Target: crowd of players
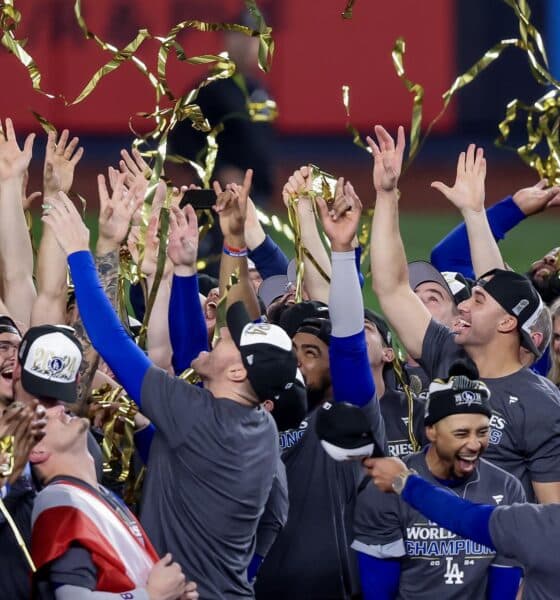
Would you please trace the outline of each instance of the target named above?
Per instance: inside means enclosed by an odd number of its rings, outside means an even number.
[[[486,163],[482,149],[471,145],[458,158],[455,184],[432,183],[460,212],[464,221],[433,248],[431,260],[408,263],[399,231],[399,182],[405,143],[402,127],[395,139],[380,125],[370,139],[376,200],[371,229],[371,276],[383,315],[364,307],[358,235],[363,206],[350,182],[339,178],[331,201],[312,194],[313,171],[305,166],[293,173],[281,192],[286,206],[294,201],[303,245],[303,301],[295,303],[294,266],[261,226],[250,194],[253,171],[246,171],[243,183],[215,184],[215,215],[224,239],[218,280],[197,274],[199,228],[196,210],[181,201],[188,188],[157,187],[147,224],[141,219],[149,168],[137,151],[122,151],[122,162],[98,178],[100,208],[95,252],[90,252],[90,234],[69,194],[83,151],[67,131],[48,135],[45,152],[41,239],[35,260],[25,214],[34,197],[26,194],[27,170],[33,155],[34,135],[19,146],[11,120],[6,119],[0,141],[0,402],[0,481],[4,510],[0,516],[0,596],[5,599],[46,598],[65,600],[240,598],[327,600],[344,599],[543,599],[560,597],[558,538],[560,531],[560,308],[559,248],[532,264],[526,276],[513,271],[505,264],[496,242],[521,221],[560,202],[560,189],[540,181],[485,210]],[[130,398],[136,405],[133,460],[147,467],[139,501],[131,512],[102,464],[103,426]],[[159,247],[166,243],[166,260],[147,328],[146,352],[138,345],[128,320],[117,314],[119,259],[125,247],[141,272],[147,297],[157,280]],[[123,388],[128,398],[100,408],[90,392],[104,385]],[[131,302],[140,314],[144,309],[134,288]],[[165,214],[170,221],[166,240],[160,228]],[[407,354],[397,351],[395,334]]]

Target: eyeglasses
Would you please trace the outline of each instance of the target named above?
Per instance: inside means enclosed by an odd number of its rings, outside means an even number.
[[[19,345],[11,342],[4,341],[0,341],[0,355],[5,355],[13,352],[16,353],[18,349]]]

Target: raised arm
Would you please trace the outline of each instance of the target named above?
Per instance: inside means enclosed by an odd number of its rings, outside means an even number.
[[[301,240],[303,245],[310,253],[327,276],[331,277],[331,265],[328,253],[320,236],[312,200],[304,194],[311,189],[312,181],[312,175],[310,170],[307,166],[303,166],[292,174],[283,188],[282,194],[284,203],[288,206],[290,198],[296,198],[295,208],[300,222],[301,230]],[[311,300],[317,300],[327,303],[329,295],[329,283],[324,278],[309,258],[304,256],[304,286]]]
[[[399,127],[396,147],[394,141],[384,128],[377,125],[375,130],[379,146],[368,136],[367,141],[372,151],[374,160],[373,175],[373,182],[376,193],[376,204],[372,224],[371,262],[373,291],[377,294],[382,310],[408,352],[413,358],[421,357],[423,340],[431,318],[431,314],[409,286],[407,260],[399,228],[399,214],[398,209],[399,195],[397,187],[402,165],[405,144],[404,129]]]
[[[135,344],[124,329],[101,286],[92,256],[89,250],[89,232],[75,207],[65,194],[60,192],[43,216],[43,221],[51,226],[59,244],[67,255],[75,288],[80,314],[88,336],[94,347],[106,362],[132,399],[140,406],[142,382],[151,362]],[[112,224],[106,227],[105,232],[112,231],[114,235],[124,237],[128,228],[122,225],[128,216],[128,223],[135,209],[134,202],[130,202],[120,207],[115,204],[113,212],[104,216]],[[104,238],[105,243],[109,240]]]
[[[170,230],[168,248],[168,255],[174,267],[169,315],[169,319],[173,357],[173,366],[177,375],[189,367],[193,359],[203,350],[208,350],[208,334],[200,300],[196,264],[198,248],[198,223],[195,210],[188,203],[183,210],[173,206],[170,216]]]
[[[351,184],[340,178],[336,186],[334,204],[330,210],[322,197],[317,201],[323,228],[331,243],[332,275],[329,298],[329,312],[332,325],[331,341],[329,345],[330,365],[334,399],[341,402],[348,402],[362,406],[371,401],[375,393],[375,386],[368,358],[364,327],[364,307],[352,242],[358,228],[362,211],[362,205]]]
[[[495,268],[505,268],[497,243],[490,228],[484,206],[485,190],[486,162],[482,148],[476,149],[475,144],[470,144],[466,152],[461,152],[458,159],[456,180],[452,189],[438,180],[430,185],[442,193],[458,208],[462,215],[466,226],[475,277],[479,277],[485,273]]]
[[[31,325],[38,325],[52,323],[64,323],[66,317],[67,295],[67,263],[65,255],[58,244],[52,231],[48,225],[44,224],[37,260],[37,297],[32,308]],[[72,186],[75,169],[83,154],[83,148],[77,148],[79,140],[76,136],[68,143],[69,131],[64,129],[57,142],[57,134],[49,131],[45,152],[45,158],[43,172],[43,188],[44,206],[48,206],[49,199],[57,195],[59,191],[68,194]]]
[[[238,272],[239,283],[231,288],[228,294],[227,301],[228,307],[237,301],[243,301],[252,319],[260,318],[260,310],[255,292],[249,280],[247,258],[248,253],[244,230],[247,208],[247,201],[251,185],[253,172],[250,168],[245,174],[243,185],[231,184],[223,191],[218,183],[214,181],[214,186],[217,196],[216,206],[214,208],[219,217],[220,226],[224,239],[224,244],[220,264],[219,286],[220,290],[220,297],[224,296],[229,279],[233,273]]]
[[[251,198],[248,198],[247,205],[247,211],[245,225],[245,237],[249,253],[249,257],[254,263],[263,280],[271,276],[281,274],[286,274],[289,262],[286,256],[280,248],[265,232],[259,221],[256,208]]]
[[[12,121],[8,118],[5,122],[4,130],[0,132],[0,275],[5,303],[12,317],[26,326],[29,327],[32,306],[36,296],[33,280],[33,253],[29,234],[23,209],[23,199],[24,183],[31,158],[35,134],[28,135],[21,150],[18,144]]]

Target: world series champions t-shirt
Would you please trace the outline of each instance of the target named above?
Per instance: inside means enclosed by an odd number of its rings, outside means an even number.
[[[560,391],[543,378],[525,367],[515,373],[501,378],[482,378],[491,392],[490,403],[492,410],[489,443],[485,458],[518,478],[521,482],[529,502],[535,498],[531,482],[560,482]],[[463,348],[455,343],[453,334],[444,326],[432,319],[425,335],[420,362],[431,378],[447,377],[450,366],[459,358],[465,358],[467,354]]]
[[[493,550],[475,542],[461,537],[430,521],[395,494],[382,493],[371,481],[358,496],[355,514],[355,537],[352,547],[358,551],[380,559],[392,559],[403,557],[397,599],[431,600],[438,598],[445,600],[469,600],[486,598],[488,568],[493,564],[505,567],[515,565],[512,561],[502,556],[496,556]],[[427,467],[425,450],[405,458],[404,462],[426,480],[472,502],[499,505],[525,501],[525,495],[519,480],[481,458],[473,475],[453,487],[446,487],[433,476]]]

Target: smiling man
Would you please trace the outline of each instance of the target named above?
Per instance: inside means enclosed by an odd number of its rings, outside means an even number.
[[[372,223],[372,238],[377,241],[371,253],[373,288],[377,295],[382,309],[410,356],[419,362],[431,379],[446,377],[450,366],[459,358],[472,360],[492,394],[490,401],[492,411],[487,459],[521,480],[528,498],[544,503],[560,501],[560,393],[520,362],[520,347],[539,355],[531,334],[532,326],[542,311],[542,301],[527,277],[510,271],[495,269],[485,274],[472,289],[472,296],[458,304],[459,319],[453,331],[438,322],[410,287],[406,257],[398,225],[398,202],[397,185],[404,149],[404,130],[400,131],[397,145],[383,128],[377,126],[376,131],[382,148],[374,147],[374,183],[377,194],[376,208]],[[476,213],[478,219],[487,219],[483,211]]]
[[[355,539],[351,547],[358,551],[364,598],[380,600],[400,598],[452,598],[456,599],[489,598],[514,599],[519,585],[520,570],[488,548],[471,542],[435,525],[397,496],[383,494],[370,482],[358,496],[355,520]],[[426,434],[430,443],[424,450],[403,459],[407,467],[437,486],[469,501],[498,505],[525,501],[525,494],[518,480],[480,457],[488,446],[492,411],[489,402],[490,392],[485,384],[458,373],[447,380],[435,380],[430,386],[425,415]]]
[[[21,339],[21,335],[13,319],[6,315],[0,315],[0,409],[6,408],[13,401],[13,374],[16,363],[17,352]]]

